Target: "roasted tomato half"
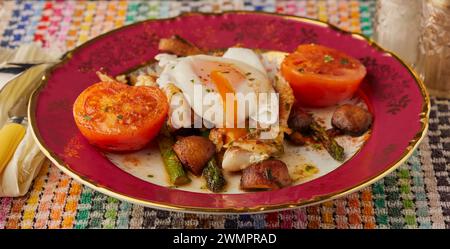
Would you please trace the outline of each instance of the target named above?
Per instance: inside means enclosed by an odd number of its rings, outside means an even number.
[[[129,86],[125,84],[116,82],[101,82],[93,85],[84,90],[78,97],[74,103],[73,112],[76,124],[81,132],[87,139],[92,144],[102,149],[110,151],[129,151],[138,150],[142,148],[152,140],[158,133],[166,119],[168,108],[168,102],[163,92],[158,87],[138,86]]]
[[[301,105],[315,107],[323,107],[333,105],[343,100],[353,96],[366,74],[366,69],[360,61],[338,50],[315,44],[299,45],[296,50],[284,59],[281,66],[281,72],[292,88],[296,99]]]

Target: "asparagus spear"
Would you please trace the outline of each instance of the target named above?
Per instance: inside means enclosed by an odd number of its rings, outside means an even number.
[[[213,156],[213,158],[209,160],[207,165],[203,170],[202,174],[206,181],[206,184],[207,188],[213,192],[221,192],[225,186],[226,182],[221,169],[218,166],[215,158]],[[204,137],[208,138],[210,133],[209,130],[205,129],[201,131],[201,135]]]
[[[168,132],[167,127],[163,127],[161,133],[158,138],[158,143],[162,157],[164,162],[165,168],[168,174],[171,183],[177,186],[186,184],[191,181],[185,172],[181,163],[172,148],[174,141]]]
[[[343,162],[345,158],[345,155],[343,147],[338,144],[335,139],[329,136],[326,130],[317,123],[318,122],[313,121],[313,122],[310,126],[314,139],[321,142],[322,144],[329,153],[334,159],[338,161]]]
[[[223,189],[226,183],[223,175],[221,170],[217,165],[215,158],[213,157],[208,163],[206,167],[203,170],[203,176],[205,177],[206,183],[207,188],[213,192],[221,192]]]

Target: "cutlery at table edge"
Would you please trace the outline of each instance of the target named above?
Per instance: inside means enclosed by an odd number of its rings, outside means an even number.
[[[2,172],[13,156],[18,146],[22,140],[26,132],[27,118],[27,98],[21,97],[14,105],[8,113],[9,119],[7,123],[1,128],[0,133],[0,173]]]
[[[4,170],[13,156],[18,146],[21,142],[26,132],[27,123],[27,107],[29,98],[35,87],[31,86],[25,95],[20,97],[9,111],[8,114],[8,121],[0,130],[0,174]],[[28,70],[32,70],[36,66],[48,64],[49,65],[54,64],[54,62],[39,62],[35,64],[25,63],[20,63],[6,64],[20,68],[15,73],[9,72],[11,73],[0,72],[0,74],[9,74],[10,76],[3,85],[22,80],[26,77],[22,78]],[[38,78],[37,76],[34,80]]]

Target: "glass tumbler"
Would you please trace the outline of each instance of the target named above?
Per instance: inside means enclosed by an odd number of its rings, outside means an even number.
[[[376,9],[374,21],[374,33],[373,37],[381,46],[394,53],[411,66],[412,66],[416,63],[418,50],[418,43],[420,32],[420,15],[422,7],[421,0],[378,0],[376,3]]]
[[[430,94],[439,97],[450,98],[450,0],[423,0],[423,12],[421,22],[421,31],[419,39],[419,47],[418,60],[416,68],[425,83]]]

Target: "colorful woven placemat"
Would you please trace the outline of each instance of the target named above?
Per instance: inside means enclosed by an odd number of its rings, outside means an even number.
[[[319,205],[287,211],[253,215],[199,215],[162,211],[131,204],[107,196],[81,185],[52,165],[46,164],[35,181],[29,193],[22,198],[0,198],[0,228],[450,228],[450,100],[432,98],[430,126],[428,134],[409,160],[394,172],[371,186],[342,198]],[[327,21],[349,30],[371,35],[374,1],[351,0],[291,1],[259,0],[179,1],[18,1],[0,1],[0,47],[15,47],[24,42],[39,41],[44,46],[57,46],[64,50],[70,49],[108,30],[143,19],[173,16],[185,11],[201,11],[214,12],[237,9],[277,12],[316,18]]]

